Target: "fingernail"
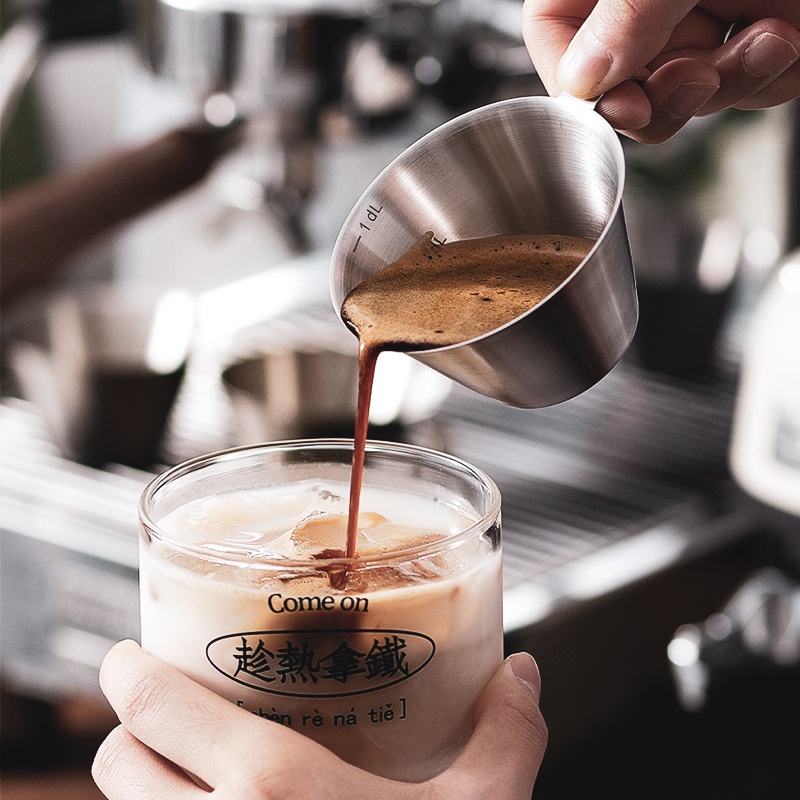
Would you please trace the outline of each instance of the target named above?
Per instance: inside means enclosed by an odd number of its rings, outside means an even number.
[[[558,66],[557,75],[560,86],[568,92],[581,96],[593,96],[597,87],[605,77],[610,69],[612,60],[608,51],[589,29],[585,27],[579,30],[569,45]]]
[[[766,77],[776,72],[783,71],[796,61],[799,54],[796,48],[788,41],[774,34],[766,32],[756,37],[745,50],[742,56],[742,61],[747,72],[756,77]]]
[[[675,120],[686,119],[694,115],[715,93],[720,85],[712,84],[696,82],[688,82],[677,86],[666,98],[665,107],[670,116]]]
[[[538,701],[541,691],[541,679],[537,664],[531,655],[527,653],[522,652],[513,655],[508,658],[510,665],[515,676],[529,687]]]

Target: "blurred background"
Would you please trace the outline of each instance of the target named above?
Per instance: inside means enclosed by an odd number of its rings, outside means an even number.
[[[95,749],[114,722],[97,689],[97,666],[113,640],[138,636],[136,506],[141,489],[163,467],[222,446],[303,435],[351,435],[356,342],[337,319],[328,299],[328,260],[341,223],[370,180],[406,146],[449,117],[501,98],[544,93],[520,38],[520,0],[2,0],[0,56],[0,255],[2,383],[0,402],[0,735],[3,798],[97,798],[87,770]],[[800,790],[800,264],[800,111],[796,103],[763,112],[731,112],[695,121],[663,146],[624,143],[628,171],[624,204],[639,289],[640,323],[631,351],[610,375],[582,396],[554,408],[519,411],[471,394],[404,356],[383,358],[371,418],[372,436],[421,443],[461,455],[493,474],[504,496],[506,640],[508,650],[528,649],[540,663],[551,743],[536,798],[789,798]]]

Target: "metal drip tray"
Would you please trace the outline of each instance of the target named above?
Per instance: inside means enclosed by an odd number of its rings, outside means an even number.
[[[423,424],[436,429],[436,445],[478,464],[494,477],[503,492],[506,629],[509,634],[522,631],[575,604],[593,599],[742,534],[754,524],[745,510],[719,500],[726,490],[725,463],[732,390],[675,387],[631,368],[619,368],[598,386],[568,404],[537,411],[514,410],[457,389],[434,419]],[[136,503],[150,473],[90,469],[63,459],[49,442],[34,407],[7,397],[0,405],[0,503],[2,515],[2,665],[8,685],[43,696],[96,689],[96,671],[103,654],[115,639],[138,635]],[[197,402],[193,401],[192,418],[203,417]]]
[[[448,449],[486,469],[499,484],[503,497],[505,627],[508,634],[519,632],[572,605],[605,595],[667,568],[717,548],[753,530],[754,515],[727,480],[727,445],[734,394],[733,385],[703,388],[677,385],[624,365],[588,393],[559,406],[529,412],[484,402],[467,393],[455,393],[446,412]]]
[[[2,555],[0,562],[0,621],[3,680],[8,688],[46,698],[65,693],[97,691],[97,667],[112,641],[138,635],[136,511],[138,496],[150,476],[144,473],[117,474],[83,467],[62,458],[47,439],[42,422],[32,405],[6,399],[0,407],[0,516]]]

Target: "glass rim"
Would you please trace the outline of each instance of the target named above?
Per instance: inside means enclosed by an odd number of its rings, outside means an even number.
[[[470,477],[485,489],[489,497],[487,509],[473,522],[463,529],[433,541],[384,553],[373,553],[349,558],[342,556],[322,559],[269,557],[232,557],[224,553],[214,553],[203,547],[181,542],[165,533],[153,519],[148,509],[157,493],[173,480],[201,470],[205,467],[225,461],[235,462],[242,457],[263,452],[267,453],[313,451],[353,452],[353,440],[344,438],[316,438],[287,440],[237,446],[206,453],[178,463],[156,476],[143,490],[138,505],[140,527],[145,528],[149,535],[173,550],[213,563],[249,569],[320,569],[348,565],[371,566],[416,558],[454,546],[484,531],[492,524],[500,524],[501,494],[496,482],[482,469],[459,457],[420,445],[372,440],[366,442],[365,465],[371,453],[395,454],[404,457],[415,456]]]

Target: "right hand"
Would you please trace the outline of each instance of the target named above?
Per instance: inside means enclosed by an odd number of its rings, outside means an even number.
[[[661,142],[673,135],[694,115],[707,115],[727,108],[762,109],[800,97],[800,4],[794,0],[592,0],[524,0],[523,32],[531,58],[549,94],[556,95],[562,91],[584,98],[602,97],[596,108],[615,128],[642,142]]]

